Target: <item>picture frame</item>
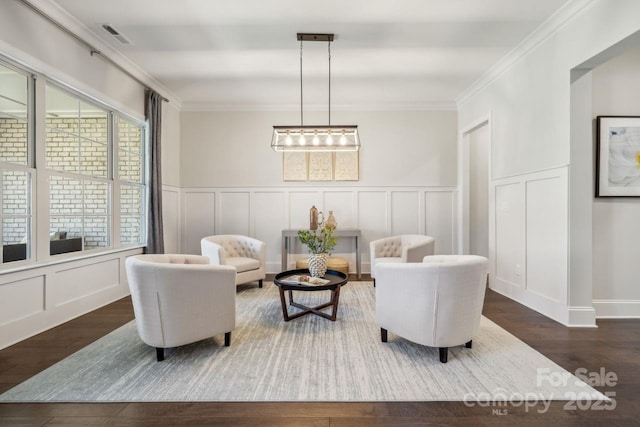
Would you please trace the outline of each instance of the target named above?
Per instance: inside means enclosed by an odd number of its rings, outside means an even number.
[[[596,116],[596,172],[595,197],[640,197],[640,116]]]
[[[303,152],[285,152],[283,155],[283,181],[308,181],[308,161],[307,154]]]
[[[308,181],[331,181],[333,178],[333,157],[331,152],[309,152],[308,169]]]
[[[282,176],[284,182],[312,182],[343,181],[359,181],[359,152],[341,152],[283,152],[283,171]]]
[[[359,152],[349,151],[351,152],[334,152],[334,165],[335,163],[334,172],[334,181],[359,181]]]

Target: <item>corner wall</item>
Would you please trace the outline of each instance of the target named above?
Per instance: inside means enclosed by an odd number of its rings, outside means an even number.
[[[478,117],[492,114],[492,186],[495,201],[490,216],[497,230],[490,252],[496,266],[493,272],[495,289],[564,324],[578,326],[595,326],[595,312],[592,306],[592,290],[589,283],[575,282],[570,278],[570,233],[581,232],[569,227],[570,153],[570,70],[640,29],[640,2],[629,0],[595,0],[573,3],[581,8],[564,17],[556,17],[553,28],[547,26],[526,42],[528,48],[512,55],[513,61],[496,70],[483,84],[474,85],[459,101],[459,129],[465,129]]]
[[[640,199],[632,197],[626,198],[614,198],[593,198],[593,303],[598,317],[640,317],[640,291],[637,268],[640,237]],[[592,120],[601,115],[640,116],[640,45],[634,49],[599,66],[592,71]]]

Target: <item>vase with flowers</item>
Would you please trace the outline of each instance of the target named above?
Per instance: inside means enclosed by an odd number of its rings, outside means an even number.
[[[298,235],[301,242],[306,245],[310,253],[309,262],[309,272],[312,277],[323,277],[326,272],[329,253],[335,246],[337,242],[337,238],[334,234],[334,230],[323,225],[314,230],[299,230]]]

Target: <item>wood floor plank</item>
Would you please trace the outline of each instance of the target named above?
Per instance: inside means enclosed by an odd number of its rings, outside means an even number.
[[[188,402],[184,403],[129,403],[119,416],[126,417],[136,417],[140,418],[149,417],[184,416],[197,417],[291,417],[295,418],[306,417],[314,418],[335,416],[356,417],[368,417],[384,415],[387,409],[385,403],[353,403],[341,402],[333,403],[311,402],[200,402]]]
[[[44,426],[52,418],[48,417],[0,417],[0,427],[7,427],[12,426],[19,427],[37,427]]]
[[[218,426],[225,427],[229,426],[292,427],[330,427],[330,418],[314,418],[310,417],[302,418],[286,418],[278,417],[274,418],[262,417],[242,417],[238,418],[228,417],[152,417],[144,418],[112,417],[54,417],[45,425],[50,426],[90,426],[94,425],[117,426],[169,426],[173,427],[186,426]]]
[[[0,418],[15,417],[43,417],[66,416],[76,417],[77,416],[117,416],[125,407],[127,403],[2,403],[0,406]]]

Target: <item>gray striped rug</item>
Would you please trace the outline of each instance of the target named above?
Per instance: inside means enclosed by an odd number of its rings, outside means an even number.
[[[233,332],[231,347],[223,347],[223,336],[167,351],[165,362],[156,363],[154,350],[139,340],[134,322],[127,324],[0,396],[0,401],[98,402],[169,401],[468,401],[540,399],[565,400],[581,394],[597,400],[602,395],[573,376],[559,387],[547,380],[537,381],[537,369],[547,369],[547,373],[560,375],[566,371],[489,320],[484,317],[472,350],[461,347],[450,349],[448,364],[440,364],[437,349],[411,343],[389,332],[389,343],[380,342],[379,329],[375,321],[375,292],[370,282],[352,282],[342,289],[338,322],[333,322],[311,315],[287,322],[283,322],[277,288],[270,282],[262,289],[252,286],[239,286],[237,302],[237,327]],[[328,299],[327,292],[296,293],[310,304]]]

